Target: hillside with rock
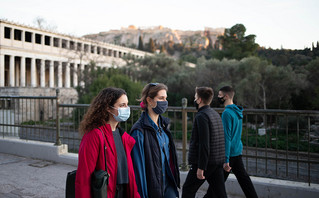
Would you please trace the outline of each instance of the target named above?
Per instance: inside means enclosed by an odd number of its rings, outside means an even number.
[[[225,28],[205,28],[204,30],[190,31],[175,30],[161,26],[141,28],[141,27],[130,26],[119,30],[112,30],[95,34],[86,35],[83,37],[87,38],[100,41],[119,45],[123,45],[129,47],[134,47],[138,46],[139,38],[141,35],[144,44],[149,42],[150,38],[158,45],[162,45],[165,43],[172,42],[176,44],[181,44],[192,47],[195,46],[206,48],[210,45],[213,46],[216,41],[218,36],[224,33]]]

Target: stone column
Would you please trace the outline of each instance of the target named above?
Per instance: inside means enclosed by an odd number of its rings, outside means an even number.
[[[35,58],[31,58],[31,87],[36,87],[36,79],[37,81],[36,76],[36,60]]]
[[[4,81],[5,75],[5,56],[2,54],[0,54],[0,87],[4,87],[5,83],[5,79]]]
[[[65,86],[66,88],[70,88],[70,63],[68,62],[66,62],[65,75]]]
[[[43,59],[41,59],[40,62],[40,87],[45,87],[45,63]]]
[[[58,48],[62,48],[62,40],[63,39],[59,38]]]
[[[80,73],[81,77],[80,86],[83,87],[84,87],[85,84],[83,80],[84,78],[84,64],[80,64]]]
[[[10,55],[10,58],[9,63],[10,61],[9,65],[10,63],[9,71],[10,69],[9,73],[10,77],[10,81],[8,82],[10,82],[9,86],[11,87],[15,87],[15,69],[14,60],[14,56],[12,55]]]
[[[15,61],[14,65],[15,69],[15,87],[20,87],[20,73],[21,75],[20,68],[20,60],[18,64],[18,61],[15,59],[14,59]]]
[[[62,87],[62,62],[60,61],[58,61],[58,83],[57,87]]]
[[[21,61],[20,66],[21,64],[20,73],[20,85],[21,87],[25,87],[26,79],[26,74],[25,76],[26,72],[26,68],[25,64],[26,60],[25,57],[21,57]]]
[[[76,63],[74,63],[73,72],[73,87],[77,87],[78,85],[78,64]]]
[[[34,33],[36,32],[32,33],[32,43],[35,44],[36,44],[36,33]]]
[[[15,29],[11,28],[10,37],[11,41],[15,40],[14,39],[14,30]]]
[[[25,31],[21,30],[21,41],[24,42],[25,42]]]
[[[49,87],[52,88],[54,87],[54,61],[50,60],[49,61]]]
[[[44,46],[45,42],[45,35],[41,35],[41,45]]]

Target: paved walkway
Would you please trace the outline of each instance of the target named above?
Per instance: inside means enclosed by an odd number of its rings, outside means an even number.
[[[65,197],[64,191],[65,189],[65,181],[67,172],[76,169],[76,167],[68,165],[55,163],[46,161],[33,159],[0,153],[0,197],[3,198],[61,198]]]
[[[1,153],[0,154],[0,198],[61,198],[65,197],[65,182],[67,173],[77,168],[74,166],[40,160],[22,157]],[[196,197],[203,197],[204,193],[203,191],[199,191]]]

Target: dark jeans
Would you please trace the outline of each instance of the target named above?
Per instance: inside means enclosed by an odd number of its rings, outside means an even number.
[[[247,198],[256,198],[258,197],[254,187],[250,178],[245,169],[242,159],[242,155],[238,155],[240,156],[230,157],[229,163],[232,168],[231,170],[236,177],[244,193]],[[219,197],[215,191],[210,185],[206,195],[203,197],[211,197],[209,198],[215,197]],[[226,181],[230,173],[225,171],[224,172],[224,177],[225,181]]]
[[[176,193],[175,187],[172,185],[167,185],[167,186],[164,193],[164,198],[174,198],[178,197],[178,193]]]
[[[205,181],[206,179],[209,184],[210,187],[214,189],[214,191],[218,197],[224,197],[226,198],[227,196],[225,188],[224,181],[223,169],[222,165],[208,165],[207,170],[204,171],[205,180],[201,180],[197,178],[197,165],[192,165],[192,166],[188,174],[182,189],[182,198],[194,198],[196,194],[196,193],[200,187]]]

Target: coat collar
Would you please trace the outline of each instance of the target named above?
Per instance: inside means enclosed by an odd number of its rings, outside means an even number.
[[[142,114],[140,120],[141,118],[141,124],[145,126],[146,127],[148,127],[153,128],[151,123],[150,122],[148,118],[147,111],[144,111]],[[160,115],[159,114],[159,119],[161,123],[160,122],[161,127],[165,130],[167,130],[168,126],[170,122],[170,119],[162,116]]]
[[[209,105],[204,105],[206,106],[202,106],[202,107],[198,109],[198,113],[199,112],[210,107]]]

